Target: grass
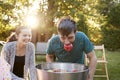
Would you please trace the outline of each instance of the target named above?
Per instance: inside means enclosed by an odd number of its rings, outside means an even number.
[[[0,44],[0,51],[1,53],[2,46]]]
[[[120,80],[119,75],[120,77],[120,51],[116,51],[112,52],[110,51],[106,51],[107,54],[106,55],[108,63],[108,68],[109,76],[110,80]]]
[[[119,75],[120,77],[120,51],[107,51],[106,49],[106,58],[108,62],[107,64],[108,70],[109,80],[120,80]],[[36,64],[38,64],[42,62],[45,62],[45,55],[39,55],[37,56],[36,57]],[[105,78],[96,78],[93,80],[108,80]],[[98,68],[100,65],[97,65]],[[0,47],[1,48],[1,45]],[[0,49],[0,50],[1,50],[2,49]]]
[[[45,55],[36,55],[36,64],[39,64],[46,61],[45,59]]]
[[[107,51],[106,49],[106,58],[108,63],[107,64],[108,71],[109,79],[112,80],[120,80],[119,75],[120,77],[120,56],[119,58],[120,54],[120,51],[113,51],[115,52],[111,51]],[[105,78],[96,78],[93,80],[108,80]],[[101,74],[101,72],[96,72],[97,74]],[[101,64],[100,66],[98,63],[97,68],[101,66]],[[104,74],[103,72],[102,74]]]

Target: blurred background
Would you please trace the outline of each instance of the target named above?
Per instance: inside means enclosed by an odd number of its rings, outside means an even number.
[[[107,49],[110,50],[114,51],[115,50],[120,49],[120,4],[120,0],[0,0],[0,40],[4,40],[5,42],[6,38],[10,35],[10,33],[14,32],[14,28],[17,26],[22,26],[22,25],[31,27],[34,35],[32,41],[33,42],[36,44],[36,42],[47,42],[48,40],[52,35],[53,34],[57,34],[56,29],[56,23],[59,19],[61,17],[65,16],[69,16],[75,20],[77,24],[78,30],[78,31],[82,31],[86,33],[94,44],[104,44]]]
[[[47,41],[48,41],[53,34],[57,34],[56,25],[57,21],[62,17],[65,16],[69,16],[76,21],[78,30],[84,32],[90,39],[93,43],[95,45],[99,45],[104,44],[105,46],[106,51],[106,55],[108,62],[108,71],[110,80],[120,80],[119,75],[120,77],[120,57],[119,59],[120,53],[120,0],[0,0],[0,52],[3,45],[9,35],[14,31],[17,26],[29,26],[32,30],[33,34],[32,41],[35,45],[40,43],[44,44],[45,42],[45,45],[42,45],[42,47],[46,45]],[[41,62],[45,62],[45,55],[39,55],[38,53],[39,56],[36,55],[36,60],[37,64]],[[102,78],[101,78],[99,79],[94,79],[97,80],[107,80]],[[39,47],[38,47],[38,49],[44,49]]]

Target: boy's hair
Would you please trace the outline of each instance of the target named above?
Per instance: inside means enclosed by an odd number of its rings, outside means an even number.
[[[57,25],[57,30],[60,34],[64,36],[68,36],[72,31],[76,32],[77,27],[76,26],[76,22],[73,20],[69,18],[71,17],[64,17],[62,18],[61,18]]]

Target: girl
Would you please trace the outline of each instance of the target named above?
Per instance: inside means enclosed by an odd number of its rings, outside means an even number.
[[[16,33],[15,31],[17,41],[12,41],[12,42],[10,41],[7,43],[6,44],[3,48],[1,52],[2,55],[11,66],[12,77],[13,78],[19,77],[24,79],[28,79],[28,75],[30,75],[30,80],[37,80],[36,78],[35,63],[35,49],[33,43],[30,42],[31,40],[32,35],[31,30],[30,28],[22,26],[23,27],[20,27],[16,28]]]

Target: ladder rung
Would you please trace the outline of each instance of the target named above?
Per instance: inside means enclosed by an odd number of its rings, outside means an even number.
[[[107,77],[107,75],[94,75],[94,77]]]

